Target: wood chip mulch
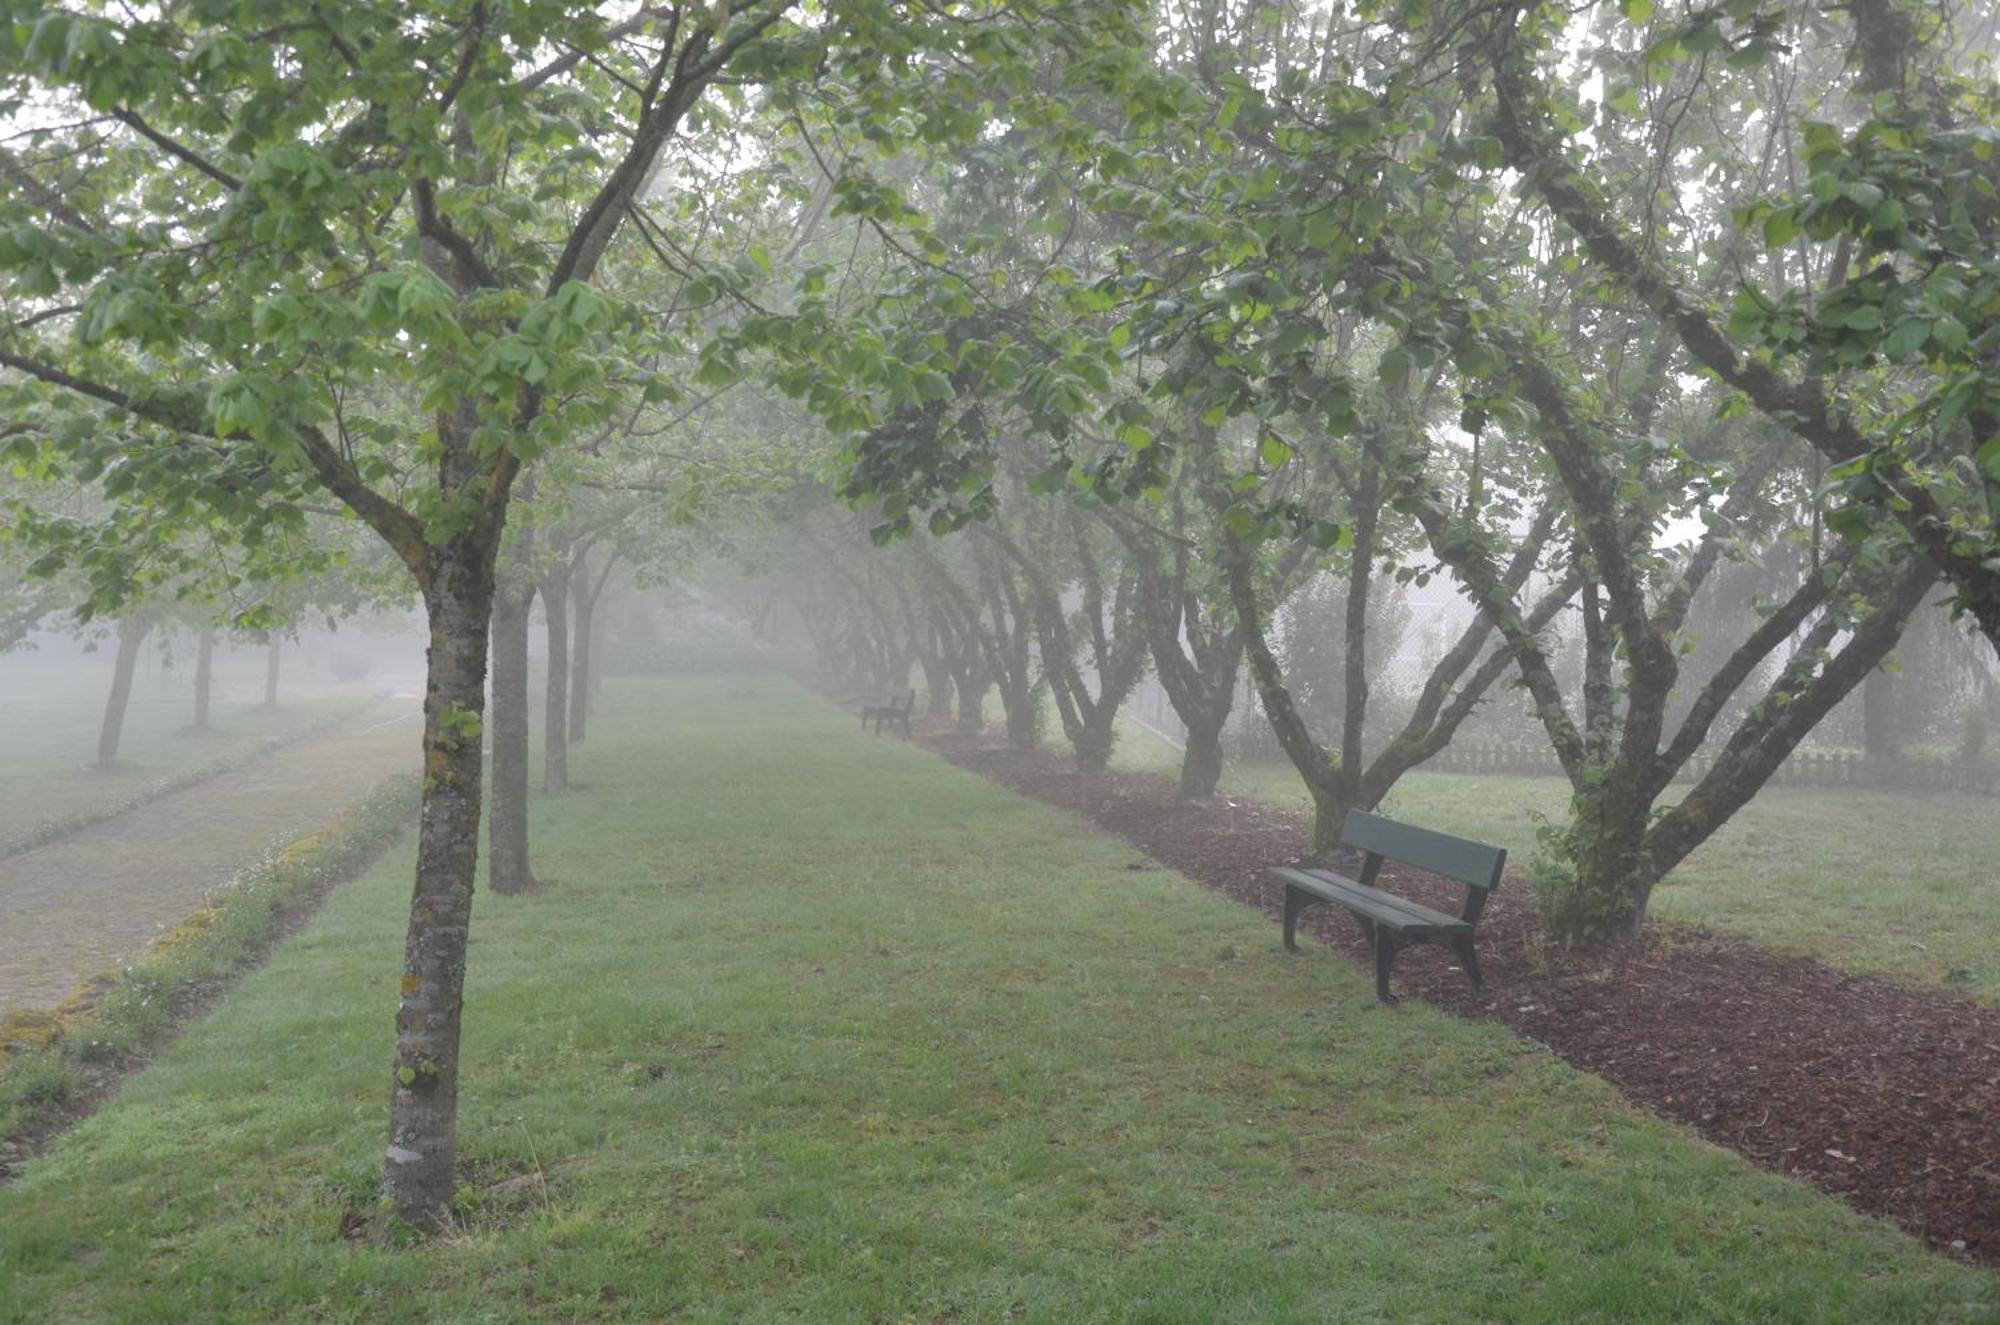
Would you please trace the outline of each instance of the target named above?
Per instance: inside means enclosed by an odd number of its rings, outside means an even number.
[[[1793,1176],[1896,1222],[1947,1254],[2000,1264],[2000,1009],[1761,950],[1741,940],[1657,922],[1638,943],[1583,954],[1543,941],[1524,885],[1511,877],[1493,896],[1478,935],[1488,994],[1476,998],[1446,949],[1407,949],[1396,962],[1394,988],[1467,1017],[1498,1021],[1545,1044],[1571,1064],[1611,1081],[1627,1097],[1772,1170]],[[1275,917],[1281,914],[1282,892],[1261,880],[1267,866],[1297,862],[1306,846],[1308,824],[1300,814],[1240,801],[1181,802],[1165,777],[1129,774],[1081,775],[1057,751],[1017,752],[954,733],[933,732],[923,741],[946,759],[1120,835],[1157,861]],[[1360,961],[1368,949],[1347,913],[1323,906],[1307,913],[1301,929]],[[1382,882],[1400,893],[1455,912],[1464,890],[1389,868]]]

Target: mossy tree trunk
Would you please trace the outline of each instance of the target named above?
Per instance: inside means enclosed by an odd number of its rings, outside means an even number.
[[[402,549],[421,566],[430,637],[423,731],[424,787],[417,843],[417,865],[400,987],[393,1068],[390,1139],[385,1169],[386,1197],[399,1216],[420,1227],[434,1227],[450,1207],[455,1179],[456,1106],[463,993],[481,813],[483,715],[497,527],[434,545]]]

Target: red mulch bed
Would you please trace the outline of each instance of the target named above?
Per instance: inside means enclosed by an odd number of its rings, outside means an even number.
[[[1465,1016],[1502,1022],[1617,1086],[1625,1095],[1770,1169],[1794,1176],[1894,1221],[1947,1253],[2000,1264],[2000,1008],[1839,971],[1695,929],[1654,924],[1648,938],[1608,951],[1576,954],[1543,942],[1524,886],[1512,879],[1492,896],[1478,939],[1489,992],[1476,998],[1446,949],[1407,949],[1396,962],[1394,988]],[[1056,752],[1023,753],[992,747],[981,738],[938,732],[923,739],[948,760],[1116,832],[1155,859],[1276,918],[1282,894],[1260,878],[1265,867],[1298,861],[1309,836],[1303,816],[1243,802],[1183,803],[1167,778],[1130,774],[1080,775]],[[1324,906],[1308,912],[1300,927],[1360,961],[1368,950],[1347,913]],[[1455,912],[1463,888],[1388,867],[1382,881],[1398,892]]]

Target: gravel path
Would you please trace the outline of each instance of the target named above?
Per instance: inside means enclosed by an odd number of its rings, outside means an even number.
[[[299,741],[179,793],[149,803],[51,845],[0,862],[0,1011],[52,1007],[87,977],[130,962],[159,935],[199,908],[211,893],[274,845],[314,832],[392,774],[418,769],[418,704],[402,699],[374,704],[341,728]]]

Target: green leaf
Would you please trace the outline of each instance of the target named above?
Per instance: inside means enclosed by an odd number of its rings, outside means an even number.
[[[1866,537],[1872,525],[1869,513],[1859,506],[1844,506],[1828,512],[1825,517],[1828,528],[1845,538],[1858,539]]]
[[[1996,435],[1981,445],[1975,455],[1975,461],[1981,472],[1989,481],[2000,482],[2000,435]]]
[[[1919,353],[1930,339],[1930,323],[1920,318],[1906,318],[1898,323],[1890,332],[1884,346],[1884,351],[1890,358],[1898,361],[1907,359]]]
[[[1397,345],[1384,352],[1378,364],[1378,374],[1383,382],[1395,387],[1401,387],[1407,383],[1411,372],[1411,359],[1408,350],[1402,345]]]
[[[1879,305],[1869,304],[1861,304],[1852,308],[1839,318],[1839,324],[1854,330],[1876,330],[1884,325],[1883,311]]]

